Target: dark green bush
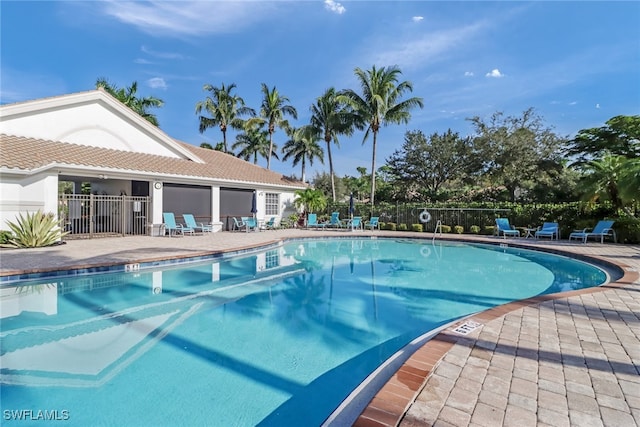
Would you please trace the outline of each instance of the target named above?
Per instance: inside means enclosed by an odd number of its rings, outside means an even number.
[[[11,240],[13,236],[11,232],[10,231],[0,230],[0,244],[8,244],[10,240]]]
[[[407,231],[408,229],[407,225],[403,223],[399,224],[398,224],[396,228],[399,231]]]
[[[640,219],[635,218],[631,217],[622,217],[613,219],[616,221],[612,227],[616,233],[617,241],[619,243],[632,244],[636,244],[640,243]]]
[[[385,230],[389,230],[394,231],[396,230],[396,224],[391,222],[385,224]]]
[[[451,226],[445,225],[441,225],[441,229],[442,233],[451,233]]]
[[[423,230],[423,225],[421,224],[412,224],[411,226],[411,230],[415,232],[422,232]]]
[[[492,226],[486,226],[482,229],[481,234],[486,235],[493,235],[495,231],[495,226],[491,225]]]

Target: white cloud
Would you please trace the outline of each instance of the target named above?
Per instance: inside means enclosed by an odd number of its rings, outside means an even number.
[[[596,109],[600,109],[601,108],[599,103],[598,102],[595,106]]]
[[[470,71],[466,71],[464,74],[465,77],[470,77],[474,76],[474,73]]]
[[[577,105],[577,101],[573,101],[568,104],[572,106],[574,105]]]
[[[147,54],[156,58],[176,60],[177,59],[185,59],[183,55],[179,53],[155,51],[150,49],[143,45],[142,47],[141,45],[141,51],[146,54]]]
[[[167,87],[166,81],[163,78],[159,77],[155,77],[148,80],[147,81],[148,86],[155,89],[157,88],[162,89],[167,89],[168,85]]]
[[[503,75],[499,70],[500,69],[493,69],[492,71],[486,74],[486,77],[497,78],[499,78],[504,77],[504,73]]]
[[[414,22],[419,22],[423,20],[425,18],[422,16],[416,16],[412,17],[412,19]]]
[[[338,14],[342,14],[346,12],[346,8],[341,4],[332,0],[324,0],[325,7],[328,11],[329,10]]]
[[[148,60],[141,58],[136,58],[134,61],[134,63],[138,64],[147,65],[153,65],[154,63]]]
[[[179,38],[188,35],[201,35],[237,32],[256,22],[268,19],[268,11],[274,8],[275,3],[269,2],[239,1],[181,1],[177,2],[158,0],[154,0],[143,2],[125,2],[118,0],[107,0],[95,3],[105,14],[148,33]]]
[[[432,65],[435,59],[442,55],[448,55],[454,49],[465,44],[469,40],[477,39],[479,33],[491,24],[487,21],[482,21],[462,27],[457,27],[438,32],[425,33],[420,37],[412,36],[404,40],[392,40],[387,34],[383,40],[367,40],[366,45],[375,47],[374,51],[369,49],[363,52],[364,58],[359,59],[358,63],[367,63],[391,65],[397,65],[404,70],[406,68],[417,68],[427,64]]]

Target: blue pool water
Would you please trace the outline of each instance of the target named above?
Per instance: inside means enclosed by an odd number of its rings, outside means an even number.
[[[598,285],[607,280],[604,271],[576,260],[519,249],[454,243],[441,244],[387,239],[300,240],[248,255],[149,270],[51,279],[1,286],[0,400],[4,425],[48,425],[42,419],[64,426],[255,426],[319,426],[352,390],[383,362],[416,337],[460,317],[501,304],[531,296]]]

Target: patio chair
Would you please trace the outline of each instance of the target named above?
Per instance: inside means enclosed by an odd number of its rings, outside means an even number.
[[[317,214],[311,213],[307,215],[307,222],[306,227],[309,228],[323,228],[327,225],[324,223],[319,223],[317,219]]]
[[[203,223],[197,223],[193,214],[182,214],[186,226],[191,228],[195,231],[199,231],[203,234],[206,232],[212,232],[212,226],[208,225],[206,225]]]
[[[365,229],[368,228],[372,230],[375,228],[379,230],[379,217],[371,217],[369,220],[364,222],[364,227]]]
[[[275,223],[276,217],[271,217],[269,220],[264,223],[264,229],[267,230],[274,230],[277,228]]]
[[[231,231],[240,231],[246,227],[245,223],[241,220],[239,220],[235,217],[231,217],[233,218],[233,223]]]
[[[354,216],[349,222],[347,226],[349,229],[350,227],[353,232],[353,230],[358,229],[362,230],[363,228],[362,218],[358,216]]]
[[[568,240],[575,239],[582,239],[585,244],[588,238],[600,238],[602,244],[604,242],[604,238],[607,236],[613,237],[614,244],[617,241],[615,231],[611,228],[615,221],[611,220],[600,220],[596,225],[591,231],[587,231],[591,229],[587,228],[581,230],[577,230],[571,233]]]
[[[253,217],[241,217],[242,223],[244,224],[244,228],[246,232],[252,231],[258,231],[258,224],[257,220]]]
[[[506,238],[508,236],[520,237],[520,231],[512,227],[509,222],[508,218],[496,218],[495,223],[496,221],[496,227],[498,238],[502,234],[503,238]]]
[[[329,222],[328,226],[331,227],[335,227],[340,228],[344,227],[344,224],[342,220],[340,220],[339,216],[339,212],[332,212]]]
[[[534,235],[536,239],[543,237],[550,237],[552,241],[554,239],[559,240],[559,224],[556,222],[544,222],[543,226],[536,231]]]
[[[194,232],[193,228],[183,226],[183,225],[176,222],[174,212],[163,212],[163,224],[162,226],[169,235],[169,237],[177,235],[178,233],[184,235],[185,233],[189,233],[193,234]]]

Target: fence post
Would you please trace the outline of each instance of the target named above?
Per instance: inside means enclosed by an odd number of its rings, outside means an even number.
[[[128,215],[128,212],[126,200],[127,196],[123,195],[121,195],[121,209],[120,211],[122,212],[121,217],[121,231],[122,237],[125,237],[126,233],[126,219]]]

